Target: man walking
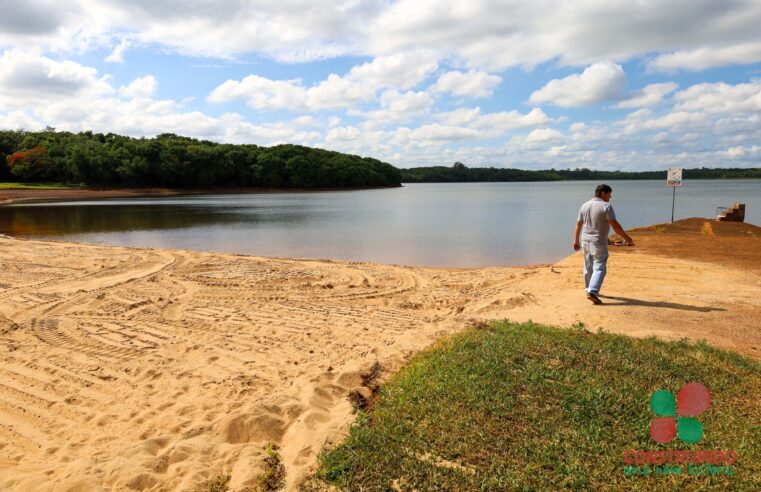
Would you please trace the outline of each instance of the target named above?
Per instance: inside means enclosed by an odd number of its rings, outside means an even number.
[[[608,237],[611,226],[626,242],[630,246],[634,244],[632,239],[623,229],[616,219],[612,205],[609,203],[612,195],[612,188],[604,183],[595,188],[595,197],[586,202],[581,206],[576,223],[573,246],[574,250],[582,249],[584,256],[584,276],[586,296],[593,304],[602,304],[599,294],[606,272],[606,266],[608,258]],[[581,245],[578,241],[581,232]]]

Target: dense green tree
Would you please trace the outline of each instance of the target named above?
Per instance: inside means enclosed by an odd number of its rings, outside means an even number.
[[[402,173],[391,165],[374,159],[296,145],[280,145],[267,148],[251,145],[220,144],[166,133],[150,139],[142,138],[137,139],[114,134],[57,132],[52,127],[39,132],[0,131],[0,179],[26,181],[55,181],[96,186],[152,186],[194,188],[256,186],[261,187],[297,187],[301,188],[355,186],[400,186]]]
[[[23,132],[5,131],[0,131],[0,180],[7,180],[12,179],[11,171],[7,159],[9,155],[13,154],[16,150],[20,148],[20,144],[23,137]]]

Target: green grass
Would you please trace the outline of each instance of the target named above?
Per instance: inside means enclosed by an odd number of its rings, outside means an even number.
[[[265,449],[266,456],[264,473],[259,477],[258,484],[261,491],[277,491],[284,487],[285,483],[285,469],[280,455],[278,446],[270,443]]]
[[[758,490],[761,485],[761,365],[752,360],[699,343],[673,342],[588,332],[580,325],[568,330],[536,325],[504,322],[477,329],[471,328],[422,353],[384,385],[374,408],[360,413],[345,442],[321,454],[318,472],[303,488],[323,488],[329,484],[343,490],[536,490],[586,489],[593,490],[706,490],[715,489]],[[692,446],[677,440],[662,446],[649,439],[648,431],[653,415],[649,407],[650,394],[661,388],[677,392],[683,384],[694,381],[704,383],[712,393],[712,407],[699,417],[706,431],[702,440]],[[693,476],[686,474],[682,476],[625,476],[623,456],[627,449],[642,450],[668,449],[735,450],[739,456],[733,467],[734,476]]]
[[[58,183],[30,183],[8,182],[0,182],[0,190],[5,189],[33,189],[37,190],[46,189],[72,189],[81,188],[78,186],[74,186]]]
[[[229,492],[229,482],[231,479],[231,475],[227,474],[221,474],[216,477],[208,482],[204,484],[205,492]]]

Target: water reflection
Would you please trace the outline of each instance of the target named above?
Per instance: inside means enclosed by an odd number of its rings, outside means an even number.
[[[415,265],[474,267],[490,265],[515,265],[553,262],[571,254],[572,231],[579,206],[590,197],[598,182],[484,183],[406,185],[402,188],[331,192],[200,196],[110,200],[20,205],[0,207],[0,234],[137,247],[160,247],[286,257],[339,259]],[[686,182],[677,192],[675,217],[711,217],[717,206],[727,206],[739,201],[747,203],[746,221],[761,223],[761,180]],[[610,182],[615,191],[613,202],[619,221],[627,228],[664,222],[670,219],[672,194],[663,180]]]
[[[137,205],[127,204],[101,204],[80,204],[76,205],[50,204],[19,205],[4,207],[0,207],[0,233],[15,236],[54,236],[113,232],[185,229],[209,225],[235,226],[244,224],[254,227],[264,225],[269,222],[294,225],[310,220],[310,212],[300,207],[289,210],[280,208],[274,209],[267,207],[254,208],[230,207],[214,207],[191,205],[169,205],[150,203]]]

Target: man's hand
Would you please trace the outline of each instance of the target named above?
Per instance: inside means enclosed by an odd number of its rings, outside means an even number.
[[[577,221],[575,226],[573,247],[574,251],[578,251],[581,247],[579,241],[579,236],[581,232],[583,224],[583,222],[581,221]]]
[[[626,233],[621,225],[615,220],[609,220],[610,224],[616,233],[622,238],[623,238],[627,246],[634,246],[634,242],[632,238]]]

